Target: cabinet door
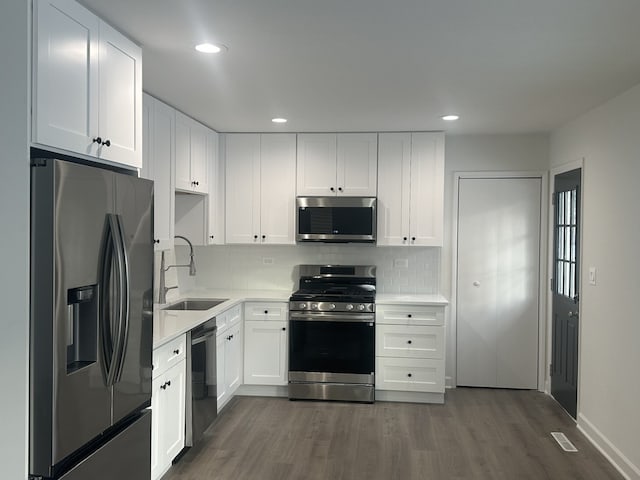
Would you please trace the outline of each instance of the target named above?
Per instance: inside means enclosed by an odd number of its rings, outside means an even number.
[[[154,246],[156,250],[165,250],[173,246],[174,226],[174,205],[173,162],[175,139],[174,131],[175,111],[171,107],[145,94],[143,104],[144,121],[143,126],[143,167],[140,176],[154,181],[154,238],[156,242]]]
[[[221,167],[221,163],[219,159],[219,136],[217,132],[210,130],[207,135],[207,154],[208,172],[207,177],[209,189],[208,196],[208,229],[207,244],[224,244],[224,176]]]
[[[207,162],[207,136],[208,130],[205,126],[194,121],[191,125],[191,133],[190,137],[191,145],[190,172],[193,191],[204,193],[208,193]]]
[[[217,408],[219,412],[229,399],[228,383],[225,378],[227,367],[226,363],[227,359],[227,346],[228,342],[227,338],[228,334],[226,332],[217,336],[216,341],[216,364],[217,386]]]
[[[260,155],[261,153],[260,172],[261,185],[260,218],[260,233],[262,243],[273,244],[295,244],[295,197],[296,167],[296,134],[262,134],[261,139]]]
[[[287,321],[245,321],[245,340],[244,383],[258,385],[287,385]]]
[[[230,398],[242,383],[243,369],[242,346],[242,324],[239,322],[231,327],[228,331],[230,336],[226,348],[226,352],[225,379]]]
[[[192,120],[188,117],[180,112],[176,111],[175,116],[175,188],[181,190],[192,191],[190,164],[191,162],[191,124]]]
[[[404,245],[409,244],[410,190],[411,144],[411,133],[406,133],[379,133],[378,181],[377,204],[378,236],[377,245]]]
[[[226,150],[225,160],[226,168],[226,225],[225,229],[226,243],[233,244],[247,244],[260,243],[260,138],[260,134],[225,134]]]
[[[53,146],[84,154],[96,155],[97,146],[92,139],[98,136],[98,86],[99,76],[98,67],[99,19],[83,7],[71,0],[39,0],[34,3],[34,69],[33,102],[34,108],[33,139],[36,143]]]
[[[412,138],[411,171],[410,228],[410,240],[412,245],[433,246],[442,246],[443,236],[444,182],[444,133],[413,133]]]
[[[184,359],[153,380],[152,405],[152,478],[158,478],[166,471],[177,454],[184,448],[185,436],[185,429],[186,361]]]
[[[383,390],[390,390],[416,392],[439,393],[444,393],[445,388],[444,383],[444,360],[440,359],[424,359],[408,358],[386,357],[376,357],[376,389]]]
[[[364,133],[362,134],[338,134],[337,139],[337,194],[347,196],[376,196],[377,186],[377,133]]]
[[[388,357],[420,358],[441,359],[444,357],[444,327],[418,326],[388,325],[376,324],[376,355]]]
[[[336,134],[298,134],[297,139],[298,143],[297,158],[297,196],[325,196],[336,195],[337,191],[336,178]]]
[[[99,81],[99,129],[98,134],[104,142],[98,149],[99,157],[136,168],[140,168],[142,163],[142,82],[141,49],[127,38],[105,23],[100,21]]]

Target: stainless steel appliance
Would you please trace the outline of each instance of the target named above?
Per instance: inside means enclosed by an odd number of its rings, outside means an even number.
[[[375,243],[376,239],[377,218],[376,213],[376,197],[297,197],[297,231],[296,238],[297,242],[358,243]]]
[[[376,282],[374,266],[300,265],[299,289],[290,297],[289,312],[289,357],[288,390],[290,399],[340,400],[347,401],[374,402],[375,396],[375,297]]]
[[[212,318],[189,332],[190,340],[190,349],[187,356],[188,362],[188,373],[190,377],[187,381],[188,391],[187,397],[186,446],[194,446],[202,438],[205,431],[213,422],[217,416],[216,345],[216,319]]]
[[[31,265],[29,479],[99,480],[150,478],[151,428],[150,406],[152,381],[153,183],[132,175],[56,159],[31,159]]]

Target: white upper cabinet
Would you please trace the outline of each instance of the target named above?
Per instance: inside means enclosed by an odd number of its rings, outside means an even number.
[[[33,143],[53,147],[84,155],[88,155],[129,167],[140,168],[142,163],[142,84],[141,49],[132,42],[73,0],[35,0],[34,5],[34,26]]]
[[[176,112],[176,130],[175,188],[180,191],[202,193],[208,193],[208,183],[207,174],[208,170],[207,147],[207,135],[210,130],[206,127],[180,112]]]
[[[297,175],[297,195],[302,196],[376,196],[377,166],[377,133],[350,133],[348,134],[298,134]]]
[[[379,171],[377,203],[378,213],[378,245],[401,245],[442,246],[443,237],[444,183],[444,134],[440,132],[422,132],[420,133],[380,133],[378,167]]]
[[[226,134],[225,138],[226,194],[226,243],[257,244],[295,244],[295,179],[296,157],[296,134]]]
[[[174,227],[174,192],[173,175],[175,139],[175,110],[150,96],[145,94],[143,100],[143,162],[140,176],[154,181],[154,246],[156,250],[165,250],[173,247]]]
[[[208,199],[208,225],[207,244],[224,244],[224,173],[221,168],[222,164],[219,157],[219,134],[211,129],[207,135],[207,160],[208,172],[207,176],[209,188]]]

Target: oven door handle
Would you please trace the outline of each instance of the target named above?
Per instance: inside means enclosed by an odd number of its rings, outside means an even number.
[[[289,317],[290,321],[315,321],[338,322],[375,322],[375,315],[368,313],[346,313],[348,314],[333,312],[316,312],[312,313],[290,312]]]

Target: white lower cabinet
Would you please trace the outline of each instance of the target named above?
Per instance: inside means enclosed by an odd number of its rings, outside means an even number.
[[[216,345],[217,375],[217,407],[219,412],[233,396],[235,392],[242,382],[242,360],[242,306],[238,305],[220,314],[216,317],[218,329]]]
[[[153,357],[154,372],[152,387],[152,424],[151,479],[155,480],[161,477],[170,467],[173,460],[185,446],[185,412],[186,390],[186,335],[182,336],[154,350]]]
[[[288,304],[284,302],[246,302],[245,307],[244,378],[244,383],[248,385],[261,385],[278,386],[287,385],[288,321]]]
[[[445,380],[444,306],[415,306],[407,305],[376,305],[376,389],[386,391],[415,392],[444,394]]]

